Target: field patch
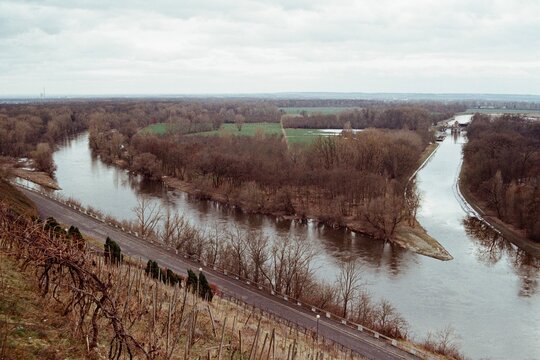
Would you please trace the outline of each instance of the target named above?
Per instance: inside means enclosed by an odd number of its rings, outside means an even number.
[[[268,135],[281,135],[282,133],[281,127],[280,123],[246,123],[242,125],[241,130],[238,130],[237,124],[226,123],[221,126],[218,130],[195,133],[190,135],[203,136],[221,136],[226,135],[249,136],[254,136],[258,133]]]
[[[165,135],[168,131],[170,126],[166,123],[155,123],[157,124],[152,124],[148,126],[141,130],[141,132],[148,133],[156,135]]]

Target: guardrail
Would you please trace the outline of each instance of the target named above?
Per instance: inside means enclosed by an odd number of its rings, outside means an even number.
[[[13,185],[26,189],[57,202],[118,230],[126,233],[142,241],[144,241],[168,251],[173,255],[182,257],[192,262],[199,264],[199,267],[205,268],[228,278],[235,280],[260,291],[268,294],[282,301],[295,305],[306,312],[312,312],[316,318],[317,315],[333,322],[337,325],[346,327],[351,330],[363,333],[368,334],[374,338],[382,340],[388,344],[417,357],[424,359],[430,359],[434,358],[430,354],[397,340],[364,326],[302,301],[277,292],[270,286],[253,282],[246,278],[242,277],[214,264],[209,264],[205,260],[193,255],[185,253],[181,253],[176,249],[140,236],[137,232],[127,229],[116,223],[107,221],[107,218],[79,206],[73,204],[59,196],[42,191],[23,184],[11,181]],[[231,294],[227,294],[242,302],[243,300]],[[310,329],[304,326],[306,330]]]

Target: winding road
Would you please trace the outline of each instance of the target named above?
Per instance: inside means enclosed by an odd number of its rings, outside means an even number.
[[[176,272],[184,274],[188,268],[199,268],[201,264],[189,260],[157,245],[145,241],[104,223],[36,192],[25,189],[21,189],[36,205],[42,217],[52,216],[62,223],[75,225],[84,233],[102,242],[108,236],[114,239],[121,247],[123,252],[131,257],[138,258],[144,261],[151,259],[157,260],[159,264]],[[261,290],[253,286],[215,271],[205,266],[204,271],[210,282],[216,284],[224,294],[233,297],[276,316],[295,323],[300,327],[315,330],[317,326],[317,320],[314,313],[305,308]],[[389,342],[380,338],[376,338],[370,333],[366,331],[360,331],[321,315],[318,326],[318,332],[320,336],[339,344],[369,359],[417,359],[417,357],[393,345]]]

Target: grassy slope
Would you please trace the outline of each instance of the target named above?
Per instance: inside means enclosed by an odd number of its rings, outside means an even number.
[[[27,215],[32,216],[37,216],[37,210],[34,204],[17,189],[2,179],[0,179],[0,201],[6,202],[8,205],[18,213]]]
[[[70,335],[71,331],[66,319],[42,303],[37,287],[33,281],[34,277],[17,271],[17,263],[0,252],[0,358],[11,359],[86,359],[84,345],[80,340],[75,340]]]

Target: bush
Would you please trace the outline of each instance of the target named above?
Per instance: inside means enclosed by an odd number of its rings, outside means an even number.
[[[50,237],[51,236],[61,236],[66,234],[65,230],[62,228],[60,224],[56,221],[54,217],[49,217],[45,220],[44,225],[44,229],[49,232]]]
[[[121,249],[117,243],[113,240],[108,237],[107,237],[106,241],[104,245],[104,254],[106,261],[116,265],[121,263],[123,259],[123,255],[121,253]]]
[[[157,262],[152,260],[148,260],[146,268],[145,273],[155,279],[157,279],[168,285],[175,286],[182,283],[182,277],[173,271],[169,269],[160,268]]]

